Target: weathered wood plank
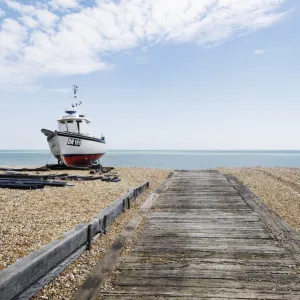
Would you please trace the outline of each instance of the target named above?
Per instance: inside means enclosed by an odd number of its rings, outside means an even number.
[[[192,195],[199,196],[221,196],[234,197],[238,195],[236,191],[226,191],[228,192],[220,191],[209,191],[209,188],[207,191],[201,190],[195,191],[191,190],[191,191],[184,190],[180,191],[176,191],[168,190],[166,192],[162,193],[167,196],[194,196]]]
[[[42,247],[38,250],[21,259],[0,272],[0,299],[11,299],[23,291],[56,266],[60,262],[70,255],[87,241],[87,224],[81,224],[64,234],[63,238],[60,240],[56,240]]]
[[[121,295],[114,293],[106,292],[102,295],[98,295],[97,300],[120,300],[120,298],[123,300],[133,300],[137,299],[136,296],[132,296],[130,292],[126,293],[123,293],[121,297],[119,296]],[[167,298],[164,296],[153,296],[143,295],[142,298],[144,300],[164,300],[168,299],[185,300],[199,300],[199,297],[192,297],[190,296],[186,297],[172,296],[168,296]],[[210,297],[205,299],[214,300],[228,300],[228,298],[214,298]],[[229,298],[232,300],[239,300],[241,299],[233,298]]]
[[[188,203],[190,202],[183,203],[179,203],[173,202],[168,204],[160,203],[158,202],[156,206],[158,208],[179,208],[192,209],[190,208],[196,209],[215,208],[217,208],[225,210],[231,210],[236,209],[234,210],[243,209],[247,209],[248,207],[246,204],[242,203],[236,203],[238,204],[231,203],[225,204],[227,203]]]
[[[222,279],[240,281],[246,280],[253,281],[281,282],[298,282],[299,278],[298,274],[270,273],[264,272],[264,270],[251,272],[234,271],[218,270],[210,271],[212,270],[195,270],[187,268],[174,270],[170,269],[166,270],[143,270],[129,270],[117,269],[122,272],[122,277],[127,278],[137,277],[143,280],[146,278],[176,278],[184,280],[191,278],[198,279]]]
[[[267,247],[263,247],[260,245],[256,245],[248,246],[247,244],[243,245],[232,246],[228,245],[224,246],[225,245],[200,245],[198,244],[190,245],[174,244],[166,246],[167,245],[157,245],[143,244],[133,248],[134,251],[138,251],[142,252],[143,250],[157,252],[161,251],[162,252],[175,251],[180,248],[181,250],[190,251],[205,251],[205,252],[209,251],[230,252],[235,252],[250,253],[259,251],[265,253],[285,253],[285,250],[280,247],[273,246]]]
[[[163,246],[167,246],[180,243],[187,245],[209,245],[213,246],[216,245],[233,246],[237,246],[241,245],[244,246],[246,242],[248,246],[262,246],[262,248],[273,247],[282,248],[278,242],[274,244],[274,239],[263,240],[261,239],[250,239],[244,240],[243,238],[237,239],[233,239],[229,237],[225,238],[199,238],[201,239],[196,238],[192,238],[188,236],[173,236],[157,237],[149,236],[147,239],[147,236],[140,236],[139,241],[138,239],[137,245],[150,243],[149,244],[153,245],[157,244]]]
[[[233,211],[214,209],[197,210],[191,209],[174,209],[166,211],[164,210],[159,210],[155,208],[154,207],[149,215],[149,217],[161,214],[161,218],[163,219],[168,217],[168,216],[172,217],[177,215],[178,216],[194,216],[192,215],[201,216],[208,216],[212,218],[215,216],[215,217],[222,216],[231,216],[233,217],[238,216],[236,217],[245,216],[258,216],[258,214],[253,212],[251,209],[239,210],[238,212],[234,210]]]
[[[187,251],[185,250],[177,249],[173,251],[165,252],[154,252],[145,250],[143,251],[132,251],[132,255],[133,255],[137,258],[143,259],[144,261],[153,260],[159,261],[159,259],[167,260],[170,259],[185,259],[187,260],[194,259],[207,261],[212,259],[223,260],[221,259],[228,260],[226,259],[235,260],[251,260],[255,261],[276,260],[289,261],[293,258],[291,256],[288,252],[282,253],[269,253],[260,251],[244,252],[225,252],[207,251],[191,250]],[[295,261],[293,260],[293,261],[295,265]]]
[[[300,280],[294,280],[290,282],[279,282],[257,281],[250,281],[244,280],[236,281],[232,280],[216,279],[207,279],[203,278],[199,279],[195,278],[186,278],[184,281],[180,278],[145,278],[141,281],[139,277],[121,277],[115,280],[114,284],[118,286],[148,286],[159,287],[163,286],[168,287],[186,287],[209,288],[213,287],[216,288],[252,289],[266,291],[266,290],[279,291],[286,291],[290,290],[295,291],[300,291]]]
[[[160,204],[168,205],[172,205],[175,203],[179,205],[184,205],[187,203],[195,205],[200,204],[211,204],[209,205],[221,204],[225,205],[232,204],[230,205],[240,204],[245,205],[245,202],[240,199],[239,200],[229,199],[231,200],[227,200],[207,199],[190,199],[184,198],[186,199],[181,199],[165,200],[161,200],[157,203]]]
[[[199,219],[205,218],[210,219],[213,221],[215,219],[224,218],[237,219],[241,218],[248,219],[254,219],[258,221],[260,221],[261,220],[256,213],[246,213],[243,211],[238,214],[235,212],[225,211],[227,212],[217,212],[219,211],[214,209],[212,210],[199,211],[191,210],[177,210],[171,212],[159,211],[152,212],[148,215],[148,219],[163,219],[161,220],[168,219],[177,218],[179,219],[192,217],[195,218],[201,218]]]
[[[204,195],[206,196],[199,197],[188,195],[181,195],[179,196],[174,195],[170,196],[166,196],[162,197],[158,200],[158,203],[165,202],[171,202],[175,201],[177,202],[184,201],[188,201],[192,200],[202,202],[206,201],[207,202],[227,202],[225,201],[232,202],[244,202],[240,197],[232,196],[210,196]]]
[[[156,216],[150,215],[148,218],[149,222],[151,221],[159,223],[168,222],[179,222],[183,221],[184,223],[191,222],[199,222],[197,221],[206,222],[212,222],[212,220],[217,221],[226,221],[226,220],[230,222],[231,220],[234,222],[260,222],[260,218],[258,216],[254,215],[249,216],[229,215],[211,215],[213,214],[208,215],[203,213],[202,215],[195,214],[193,215],[184,215],[180,216],[178,215],[174,215],[172,216],[170,212],[170,215],[166,215],[165,217],[161,216]]]
[[[260,266],[286,266],[294,268],[298,267],[297,266],[294,260],[292,260],[290,256],[278,258],[274,257],[276,256],[270,257],[266,257],[268,256],[256,258],[243,258],[245,259],[230,257],[209,257],[211,256],[205,257],[189,257],[175,256],[169,255],[164,257],[162,256],[132,256],[124,257],[121,263],[134,263],[145,264],[149,263],[154,264],[161,264],[164,262],[179,262],[183,261],[187,263],[201,263],[222,264],[220,263],[229,264],[241,265]]]
[[[237,271],[247,273],[262,272],[262,271],[274,274],[296,274],[297,270],[296,266],[292,267],[288,265],[271,265],[263,264],[255,265],[243,264],[218,263],[210,263],[208,262],[204,263],[193,261],[195,262],[178,262],[169,260],[171,261],[157,264],[147,263],[139,264],[141,263],[123,262],[118,268],[122,270],[143,270],[150,271],[161,270],[181,270],[187,268],[191,272],[195,272],[204,270],[209,271],[223,271],[230,272]]]
[[[97,264],[76,294],[75,293],[74,299],[80,300],[87,299],[93,299],[97,294],[97,293],[105,279],[109,274],[112,270],[116,262],[118,257],[124,249],[125,243],[134,233],[137,228],[141,222],[143,217],[151,207],[153,203],[157,196],[157,194],[151,194],[146,200],[140,209],[137,215],[125,228],[121,233],[119,237],[115,240],[111,248],[107,252],[102,260]]]
[[[137,295],[132,295],[130,292],[126,293],[122,293],[121,298],[118,293],[114,293],[105,291],[103,294],[99,294],[97,298],[97,300],[121,300],[119,299],[126,300],[133,300],[137,299]],[[143,295],[142,298],[144,300],[164,300],[168,299],[185,300],[199,300],[199,297],[190,297],[192,296],[185,297],[173,296],[175,297],[168,295],[166,299],[166,296],[155,296]],[[228,298],[223,298],[217,297],[219,298],[210,297],[209,300],[228,300]],[[233,298],[229,298],[232,300],[239,300],[241,299]]]
[[[145,233],[139,236],[142,238],[146,238],[149,237],[149,239],[153,239],[161,237],[161,238],[170,237],[170,236],[175,237],[186,237],[199,239],[206,238],[224,238],[229,237],[232,239],[242,239],[240,238],[247,239],[270,239],[273,237],[269,234],[256,232],[249,233],[241,232],[228,232],[222,233],[214,232],[214,230],[209,233],[197,232],[191,232],[187,230],[188,231],[182,232],[175,232],[177,231],[170,232],[166,232],[158,233],[154,235]]]
[[[266,229],[266,226],[263,227],[263,225],[259,223],[255,222],[248,222],[243,225],[241,223],[238,228],[235,223],[204,223],[186,223],[180,222],[182,223],[174,223],[152,224],[148,224],[148,229],[152,230],[167,229],[178,229],[182,228],[191,229],[196,229],[200,231],[206,229],[229,229],[233,230],[250,229]]]
[[[204,171],[196,171],[190,172],[184,171],[175,173],[165,189],[158,198],[146,221],[144,226],[131,250],[131,255],[122,258],[116,269],[121,274],[114,280],[114,291],[101,291],[98,296],[104,299],[162,299],[174,298],[179,299],[278,299],[300,299],[300,277],[298,273],[298,265],[282,243],[269,226],[273,226],[274,222],[267,222],[267,226],[264,219],[265,215],[257,211],[261,206],[241,198],[241,189],[237,189],[237,183],[231,183],[222,175],[216,172]]]
[[[160,287],[159,290],[153,290],[153,287],[144,287],[140,286],[134,287],[134,291],[131,287],[123,286],[121,291],[114,290],[108,294],[115,294],[120,296],[129,292],[134,297],[147,295],[154,296],[156,295],[159,296],[171,297],[169,296],[199,297],[200,294],[202,299],[213,297],[217,299],[220,297],[224,298],[225,297],[229,299],[235,298],[246,299],[263,299],[268,300],[281,299],[296,300],[300,299],[300,293],[297,291],[280,291],[276,293],[276,291],[265,291],[242,289],[210,288],[209,290],[205,288],[187,287],[183,288],[179,287]],[[103,291],[101,295],[105,295],[109,292]]]
[[[146,224],[152,225],[156,225],[156,224],[160,226],[169,225],[173,223],[177,224],[180,223],[184,224],[183,226],[186,224],[191,223],[199,225],[202,224],[211,224],[210,220],[206,218],[185,218],[183,219],[170,219],[166,220],[156,219],[149,219]],[[237,226],[250,226],[254,224],[260,225],[260,222],[256,220],[255,221],[251,220],[237,219],[231,220],[227,218],[223,219],[219,218],[214,220],[214,224],[233,224]]]

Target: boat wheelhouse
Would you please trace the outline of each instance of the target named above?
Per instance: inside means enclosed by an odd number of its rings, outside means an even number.
[[[99,163],[99,159],[105,154],[106,143],[103,135],[99,138],[92,136],[90,130],[90,125],[91,121],[83,114],[79,114],[78,112],[81,102],[76,102],[69,108],[65,110],[66,115],[57,120],[58,124],[57,130],[53,131],[45,129],[40,130],[47,136],[49,147],[52,153],[57,159],[60,164],[63,164],[69,167],[83,168],[87,168]],[[73,86],[74,95],[74,99],[77,100],[77,96],[78,86]]]

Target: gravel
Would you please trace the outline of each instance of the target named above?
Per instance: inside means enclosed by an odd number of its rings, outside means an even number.
[[[130,210],[126,210],[126,213],[120,215],[112,225],[110,226],[109,231],[106,236],[101,236],[93,245],[91,251],[87,251],[82,255],[72,264],[68,268],[36,294],[31,300],[45,299],[62,300],[71,299],[95,266],[111,246],[116,237],[120,234],[123,229],[130,221],[138,211],[140,207],[146,199],[163,181],[166,178],[170,171],[160,170],[156,170],[150,181],[150,188],[145,192],[135,201],[133,203]],[[151,172],[155,170],[147,170]],[[140,169],[146,171],[146,169]]]
[[[32,300],[41,299],[72,299],[72,297],[96,264],[100,260],[127,223],[131,220],[147,196],[158,187],[170,172],[166,170],[131,168],[116,168],[115,171],[119,174],[122,181],[118,183],[110,183],[98,181],[88,182],[75,182],[76,187],[54,188],[45,188],[45,190],[31,191],[0,190],[0,231],[2,242],[0,258],[0,270],[23,256],[58,237],[79,223],[88,221],[97,213],[126,191],[133,188],[146,181],[150,180],[151,188],[143,194],[130,210],[123,214],[113,223],[107,235],[103,236],[94,243],[92,250],[86,252],[54,280],[44,287]],[[231,174],[243,182],[272,209],[292,226],[295,230],[300,231],[300,169],[294,168],[236,168],[226,169],[218,169],[222,174]],[[68,174],[86,175],[86,172],[73,171]]]
[[[52,241],[59,238],[63,233],[71,229],[79,223],[87,222],[94,216],[112,202],[121,196],[125,192],[136,187],[141,184],[150,180],[151,190],[161,183],[170,171],[145,168],[117,168],[112,172],[116,172],[122,180],[117,183],[104,182],[99,180],[95,181],[76,181],[74,187],[47,187],[42,190],[36,190],[28,191],[20,190],[0,189],[0,270],[5,268],[31,252]],[[71,175],[88,175],[86,171],[67,171]],[[57,174],[62,173],[61,171],[52,171],[51,174]],[[43,174],[49,174],[44,171]]]
[[[300,169],[294,168],[233,168],[229,169],[219,169],[220,172],[224,174],[230,174],[236,177],[244,183],[274,211],[298,232],[300,231]]]

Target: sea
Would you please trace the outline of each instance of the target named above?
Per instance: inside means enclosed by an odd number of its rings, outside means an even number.
[[[151,150],[135,150],[137,151],[128,150],[124,151],[118,150],[108,151],[101,160],[101,164],[105,166],[116,166],[139,167],[151,168],[172,169],[184,169],[188,170],[213,168],[222,167],[300,167],[300,151],[283,150],[281,151],[255,151],[251,150],[235,151],[199,151],[159,150],[155,151]],[[57,163],[49,150],[0,150],[0,166],[42,166],[46,164]]]

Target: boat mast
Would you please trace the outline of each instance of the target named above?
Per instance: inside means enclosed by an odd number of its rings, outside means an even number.
[[[73,109],[74,108],[81,105],[82,103],[80,100],[77,104],[76,100],[77,102],[77,97],[78,87],[77,85],[73,85],[73,90],[75,103],[73,104],[72,105]]]
[[[75,102],[77,101],[77,96],[78,86],[77,85],[73,85],[73,89]]]

